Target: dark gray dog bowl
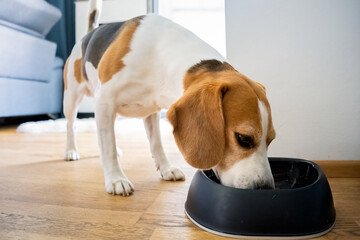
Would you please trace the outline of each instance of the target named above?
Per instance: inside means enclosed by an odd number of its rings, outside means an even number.
[[[331,230],[335,221],[335,212],[331,190],[325,175],[319,166],[310,161],[300,159],[282,158],[269,158],[271,168],[275,181],[276,189],[266,190],[238,189],[221,185],[212,170],[202,171],[197,171],[192,180],[185,205],[185,211],[190,220],[203,229],[212,233],[224,236],[237,238],[244,237],[278,238],[297,239],[321,236]]]

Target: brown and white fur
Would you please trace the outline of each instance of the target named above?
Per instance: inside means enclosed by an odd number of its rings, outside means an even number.
[[[119,163],[114,131],[114,120],[117,115],[132,117],[143,118],[153,158],[164,180],[185,180],[184,173],[170,163],[165,155],[160,138],[159,125],[159,110],[168,108],[167,117],[173,127],[173,131],[176,142],[186,161],[195,168],[204,169],[212,168],[224,185],[240,188],[274,188],[274,183],[267,157],[267,147],[276,135],[272,123],[270,107],[263,86],[236,71],[219,53],[191,32],[163,17],[156,15],[148,15],[132,19],[122,24],[115,24],[97,27],[101,1],[91,1],[89,19],[89,33],[75,45],[66,63],[64,70],[64,113],[67,119],[67,142],[65,160],[78,160],[79,156],[75,141],[74,123],[79,105],[84,95],[95,97],[95,114],[98,131],[98,137],[105,178],[105,186],[108,193],[127,196],[134,191],[134,187],[123,171]]]

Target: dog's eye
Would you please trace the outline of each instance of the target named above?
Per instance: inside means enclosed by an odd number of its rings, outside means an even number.
[[[255,145],[253,138],[251,136],[245,135],[238,133],[235,132],[235,137],[239,145],[244,148],[250,149],[254,147]]]

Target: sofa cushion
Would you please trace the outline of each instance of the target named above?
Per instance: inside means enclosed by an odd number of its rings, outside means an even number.
[[[0,77],[0,117],[20,116],[53,113],[58,113],[62,111],[63,83],[62,73],[63,61],[61,58],[56,57],[54,63],[53,61],[52,70],[48,82],[34,81],[25,81],[21,79],[5,78]]]
[[[2,77],[40,81],[49,81],[54,61],[56,48],[56,44],[52,42],[26,34],[4,26],[0,24],[0,77]]]
[[[60,57],[55,57],[53,65],[53,69],[62,68],[63,68],[64,63],[63,59],[59,58]]]
[[[43,35],[35,31],[28,28],[23,27],[19,25],[17,25],[13,23],[8,22],[1,19],[0,20],[0,25],[4,26],[5,27],[11,28],[17,31],[19,31],[30,35],[33,36],[40,38],[46,38]]]
[[[48,3],[43,0],[10,0],[12,1],[4,0],[0,0],[0,19],[10,22],[35,31],[45,36],[60,18],[61,16],[61,11],[55,7]]]

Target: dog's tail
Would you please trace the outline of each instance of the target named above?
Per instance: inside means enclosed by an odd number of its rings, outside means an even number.
[[[102,0],[90,0],[89,6],[88,21],[88,32],[92,31],[95,28],[99,26],[99,19],[102,7]]]

